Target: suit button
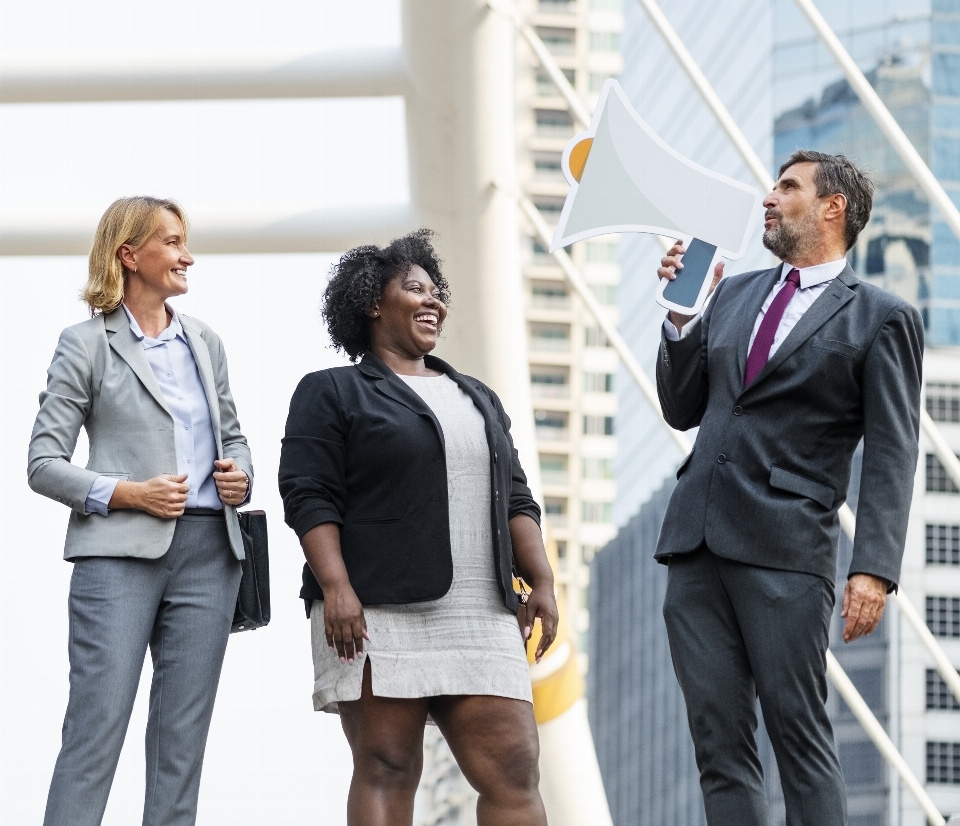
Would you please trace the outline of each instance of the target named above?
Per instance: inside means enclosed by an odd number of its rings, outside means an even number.
[[[723,464],[726,462],[727,458],[724,454],[720,454],[717,460],[719,464]]]
[[[738,416],[742,415],[743,411],[743,408],[739,405],[738,405],[734,407],[733,411],[734,415]]]

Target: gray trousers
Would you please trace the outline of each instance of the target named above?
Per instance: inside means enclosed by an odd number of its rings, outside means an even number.
[[[44,826],[97,826],[101,823],[134,703],[147,646],[152,653],[153,672],[146,737],[146,789],[142,826],[194,826],[203,756],[242,571],[232,553],[222,516],[180,516],[167,554],[156,560],[116,557],[88,557],[75,560],[69,595],[70,696],[63,726],[63,738],[48,796]]]
[[[847,822],[845,787],[825,706],[827,691],[825,656],[835,591],[827,581],[814,575],[762,568],[722,559],[703,547],[695,553],[671,557],[663,611],[675,670],[684,696],[709,826],[768,826],[768,808],[755,737],[757,697],[777,759],[784,794],[787,826],[844,826]]]

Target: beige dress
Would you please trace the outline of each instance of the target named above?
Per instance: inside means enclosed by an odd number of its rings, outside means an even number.
[[[445,695],[495,695],[532,702],[531,682],[522,638],[515,616],[503,604],[494,567],[490,512],[490,459],[483,418],[469,397],[448,377],[401,377],[433,411],[444,433],[447,474],[453,580],[449,591],[439,600],[403,605],[364,606],[369,638],[365,655],[351,665],[342,663],[325,641],[322,602],[315,601],[310,612],[315,679],[313,699],[315,709],[337,713],[338,702],[357,700],[360,696],[364,661],[370,657],[373,694],[386,697],[417,698]]]

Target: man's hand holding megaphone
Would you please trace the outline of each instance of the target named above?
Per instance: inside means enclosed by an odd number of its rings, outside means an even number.
[[[677,240],[661,260],[661,266],[657,269],[658,278],[673,281],[676,277],[676,271],[683,268],[681,257],[687,251],[681,240]],[[695,315],[683,315],[672,310],[668,312],[668,319],[676,328],[679,334],[685,325],[697,318],[699,314]],[[724,261],[716,264],[711,285],[707,294],[707,299],[711,295],[722,278],[724,269]]]
[[[681,238],[664,259],[657,302],[669,310],[671,319],[678,327],[697,316],[720,277],[710,283],[710,272],[722,273],[722,266],[714,267],[720,257],[733,261],[744,255],[763,197],[757,189],[698,165],[667,145],[640,117],[616,80],[605,80],[590,127],[567,143],[560,163],[570,187],[551,246],[551,252],[581,240],[610,233],[635,232]],[[676,281],[680,255],[687,256],[684,277]]]

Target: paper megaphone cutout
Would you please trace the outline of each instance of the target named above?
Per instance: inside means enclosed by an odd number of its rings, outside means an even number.
[[[683,239],[688,247],[683,267],[674,281],[662,281],[658,304],[685,313],[697,313],[707,297],[713,262],[719,258],[738,259],[745,253],[762,196],[757,189],[707,169],[680,155],[661,140],[633,109],[618,82],[606,80],[589,129],[572,140],[563,151],[562,167],[570,185],[550,251],[583,239],[609,233],[632,232],[651,233]]]

